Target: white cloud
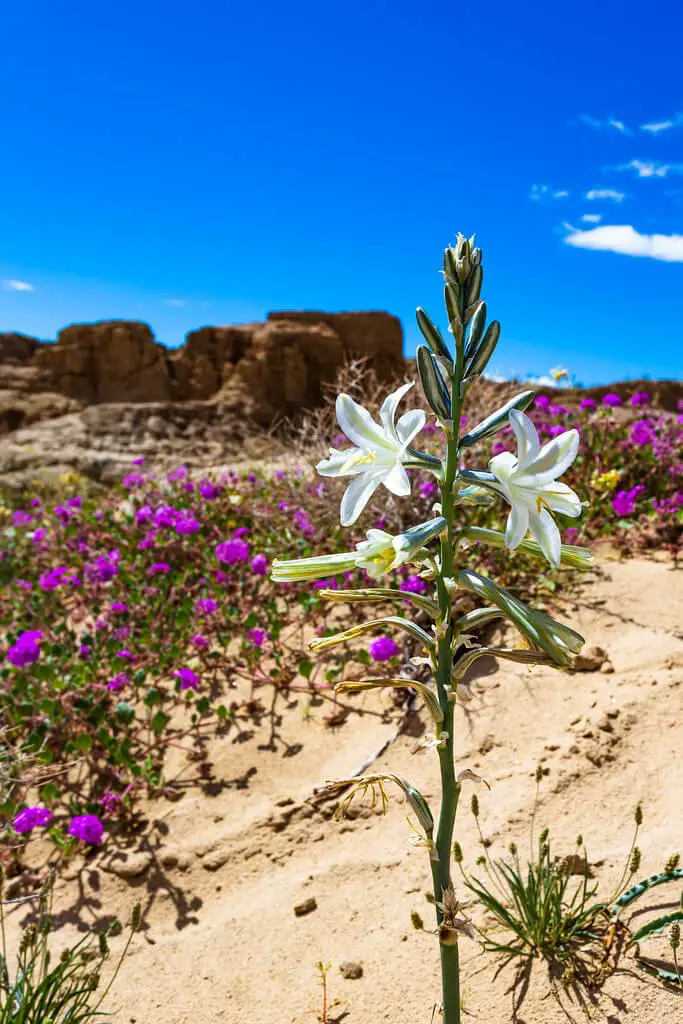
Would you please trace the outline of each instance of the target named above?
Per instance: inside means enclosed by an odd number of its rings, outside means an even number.
[[[532,376],[528,376],[524,378],[524,383],[534,386],[556,388],[569,387],[569,382],[565,379],[561,379],[558,383],[551,375]]]
[[[592,189],[585,194],[585,198],[590,201],[601,200],[608,200],[620,203],[625,199],[625,194],[613,189]]]
[[[597,251],[608,251],[633,256],[642,256],[668,262],[683,262],[683,235],[641,234],[629,225],[605,225],[587,230],[574,229],[570,225],[566,225],[570,233],[565,239],[565,243],[575,247]]]
[[[609,128],[615,130],[621,134],[628,135],[632,135],[631,131],[623,121],[615,118],[608,118],[602,120],[586,114],[581,114],[578,119],[580,123],[599,131]]]
[[[593,223],[599,223],[602,218],[602,214],[583,214],[581,218],[582,222]]]
[[[534,184],[531,189],[529,197],[533,200],[539,201],[549,199],[559,199],[568,197],[570,193],[566,190],[559,190],[555,191],[547,184],[542,185]]]
[[[658,121],[652,121],[639,125],[641,131],[647,132],[652,135],[656,135],[669,129],[683,126],[683,113],[678,112],[669,118]]]
[[[185,300],[174,298],[164,300],[166,305],[176,308],[183,308],[186,304]]]
[[[634,170],[639,178],[645,178],[654,177],[665,178],[670,172],[678,174],[683,173],[683,164],[675,163],[669,164],[665,164],[655,160],[645,161],[634,159],[628,163],[616,166],[616,170]]]
[[[659,122],[652,122],[640,125],[640,130],[648,132],[652,134],[656,134],[674,127],[674,121],[668,120]]]
[[[4,290],[20,292],[32,292],[36,290],[31,283],[25,281],[13,279],[6,279],[1,282],[2,287]]]

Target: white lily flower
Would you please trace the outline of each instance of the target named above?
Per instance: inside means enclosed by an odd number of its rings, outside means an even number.
[[[338,395],[336,402],[336,413],[340,427],[355,447],[339,451],[332,447],[329,457],[321,461],[316,468],[321,475],[331,477],[354,477],[343,496],[340,509],[340,521],[343,526],[353,525],[378,487],[383,483],[394,495],[405,496],[410,493],[410,482],[403,463],[408,460],[407,449],[413,439],[422,429],[426,421],[426,413],[422,410],[412,410],[405,413],[395,422],[397,406],[404,395],[414,386],[412,382],[399,388],[385,399],[380,410],[381,424],[376,423],[368,411],[346,394]]]
[[[558,478],[573,462],[578,451],[579,435],[575,429],[565,431],[541,447],[537,432],[530,418],[518,410],[511,410],[509,420],[517,440],[518,455],[504,451],[490,459],[489,468],[498,483],[493,485],[511,506],[505,534],[505,545],[512,550],[518,547],[529,529],[548,561],[555,567],[559,567],[561,556],[561,537],[551,512],[559,512],[572,517],[580,516],[582,506],[579,498],[569,486],[558,482]]]

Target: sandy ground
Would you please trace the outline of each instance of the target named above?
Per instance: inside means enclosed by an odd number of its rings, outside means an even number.
[[[314,1024],[321,1005],[316,962],[330,963],[329,998],[340,1000],[327,1019],[355,1024],[429,1022],[439,986],[437,939],[411,928],[410,912],[417,909],[431,928],[429,863],[425,851],[411,846],[405,806],[397,794],[384,818],[369,809],[340,823],[304,802],[326,779],[352,774],[395,732],[403,714],[375,693],[349,699],[355,711],[338,727],[324,724],[330,704],[311,706],[304,694],[279,707],[273,743],[268,716],[211,744],[214,781],[201,786],[189,782],[178,802],[159,801],[146,807],[140,837],[74,863],[56,891],[56,944],[59,948],[78,926],[105,921],[142,899],[144,923],[110,995],[116,1024]],[[658,561],[601,562],[601,575],[584,586],[581,609],[571,601],[560,616],[608,651],[615,671],[565,674],[539,668],[491,665],[472,684],[478,698],[459,719],[459,763],[487,777],[492,791],[479,790],[484,829],[501,855],[511,839],[526,847],[536,764],[547,766],[537,821],[551,827],[556,853],[569,853],[581,832],[604,891],[617,881],[631,842],[633,808],[642,799],[644,812],[642,877],[661,869],[669,854],[683,848],[683,574]],[[522,1004],[514,1012],[513,969],[501,970],[469,940],[461,939],[465,1019],[490,1024],[549,1024],[590,1019],[612,1024],[674,1024],[683,1020],[683,998],[638,972],[630,957],[586,1008],[566,997],[561,1005],[551,996],[547,969],[538,961]],[[409,716],[405,729],[374,765],[410,777],[436,804],[437,776],[435,755],[415,757],[409,751],[426,723],[423,712]],[[480,851],[466,792],[456,830],[470,866]],[[338,966],[347,960],[362,964],[362,978],[345,979]],[[314,896],[317,909],[298,918],[293,907]],[[661,889],[651,902],[664,903]]]

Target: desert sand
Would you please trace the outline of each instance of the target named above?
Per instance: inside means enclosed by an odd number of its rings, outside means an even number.
[[[431,929],[429,864],[425,851],[412,846],[403,798],[396,792],[385,817],[367,807],[341,823],[329,817],[333,806],[309,800],[326,780],[351,775],[392,737],[373,767],[407,776],[436,803],[437,758],[410,754],[426,722],[422,709],[404,713],[379,692],[345,699],[352,711],[340,725],[325,723],[332,705],[299,692],[277,706],[275,719],[263,713],[210,743],[211,778],[202,782],[181,752],[171,752],[170,776],[177,776],[182,798],[144,804],[137,838],[116,838],[96,854],[77,858],[57,884],[54,945],[58,950],[81,928],[119,916],[125,921],[135,900],[143,901],[143,923],[108,1000],[116,1024],[302,1024],[315,1021],[321,1005],[316,962],[330,963],[329,994],[339,1002],[327,1019],[355,1024],[429,1022],[439,991],[438,940],[411,927],[410,912],[417,909]],[[578,832],[584,835],[591,865],[605,895],[618,879],[632,839],[634,806],[643,800],[642,877],[661,869],[670,854],[683,848],[683,574],[662,561],[600,559],[597,574],[584,582],[578,595],[560,601],[554,613],[607,650],[614,672],[561,673],[540,667],[489,664],[474,677],[475,702],[459,714],[458,762],[487,778],[492,790],[478,789],[484,831],[493,841],[491,853],[502,855],[511,839],[526,848],[536,765],[547,767],[536,824],[550,827],[554,853],[571,853]],[[590,1019],[612,1024],[662,1024],[683,1021],[683,997],[638,971],[629,955],[586,1008],[566,995],[560,1005],[551,994],[547,967],[536,960],[527,993],[516,1010],[512,967],[502,969],[472,941],[461,938],[465,1019],[490,1024],[552,1024]],[[456,830],[470,868],[480,852],[466,784]],[[651,906],[677,902],[679,891],[655,891]],[[362,965],[361,978],[344,978],[339,964],[350,961]],[[293,907],[313,897],[316,909],[297,917]],[[11,914],[11,935],[26,916],[24,907]],[[653,939],[647,949],[666,954],[666,944]],[[271,695],[260,692],[267,713]]]

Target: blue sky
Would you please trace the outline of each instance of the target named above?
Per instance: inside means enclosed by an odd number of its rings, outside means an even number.
[[[108,318],[142,318],[166,345],[181,344],[185,331],[204,324],[256,320],[272,309],[387,309],[402,319],[408,353],[415,348],[414,308],[421,304],[443,325],[439,268],[443,248],[459,230],[476,236],[484,251],[485,297],[504,331],[491,369],[498,374],[542,375],[559,362],[585,384],[627,377],[683,376],[683,91],[679,66],[683,10],[667,2],[469,3],[358,0],[248,4],[216,1],[138,0],[104,5],[80,0],[35,0],[3,10],[3,94],[0,181],[0,327],[49,338],[69,322]]]

